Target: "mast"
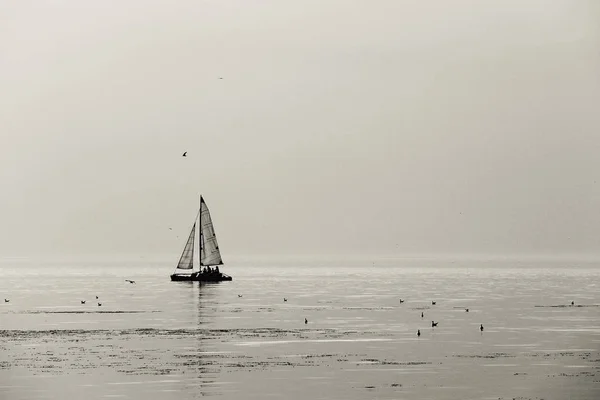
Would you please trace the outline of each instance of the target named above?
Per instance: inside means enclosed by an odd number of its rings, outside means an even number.
[[[199,272],[202,272],[202,195],[200,195],[199,214],[199,248],[198,252],[199,258]]]

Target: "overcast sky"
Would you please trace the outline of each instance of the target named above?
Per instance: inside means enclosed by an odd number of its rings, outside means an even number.
[[[587,0],[413,0],[181,0],[47,1],[7,0],[0,2],[0,255],[151,253],[181,253],[202,192],[211,211],[225,261],[228,255],[261,254],[364,254],[459,253],[528,254],[600,253],[600,1]]]

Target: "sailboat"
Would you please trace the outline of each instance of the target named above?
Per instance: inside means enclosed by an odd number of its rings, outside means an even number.
[[[200,208],[196,217],[185,246],[174,273],[170,276],[172,281],[199,281],[210,282],[231,281],[232,277],[220,272],[218,266],[223,265],[223,263],[209,210],[202,196],[200,198]],[[194,255],[196,231],[198,225],[198,230],[199,270],[194,272]]]

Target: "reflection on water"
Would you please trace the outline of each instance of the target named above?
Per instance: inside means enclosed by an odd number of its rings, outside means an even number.
[[[600,394],[599,311],[600,299],[595,287],[600,270],[592,268],[548,268],[544,265],[516,268],[511,265],[447,265],[353,268],[343,266],[313,267],[304,266],[235,268],[234,281],[202,285],[192,282],[169,282],[168,271],[155,267],[108,264],[82,268],[65,264],[51,274],[45,266],[33,265],[26,269],[6,262],[1,265],[0,295],[12,301],[0,305],[0,399],[143,397],[153,399],[210,397],[263,399],[269,397],[329,399],[396,398],[416,399],[499,398],[590,399]],[[136,285],[127,284],[123,279],[135,279]],[[440,323],[432,329],[431,320]]]

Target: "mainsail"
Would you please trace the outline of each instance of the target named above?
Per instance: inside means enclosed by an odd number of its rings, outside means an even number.
[[[201,197],[200,219],[201,227],[200,226],[201,236],[201,250],[200,265],[204,266],[219,265],[223,264],[212,221],[207,205]]]
[[[193,269],[194,240],[196,223],[194,223],[181,257],[177,266],[178,269]]]

